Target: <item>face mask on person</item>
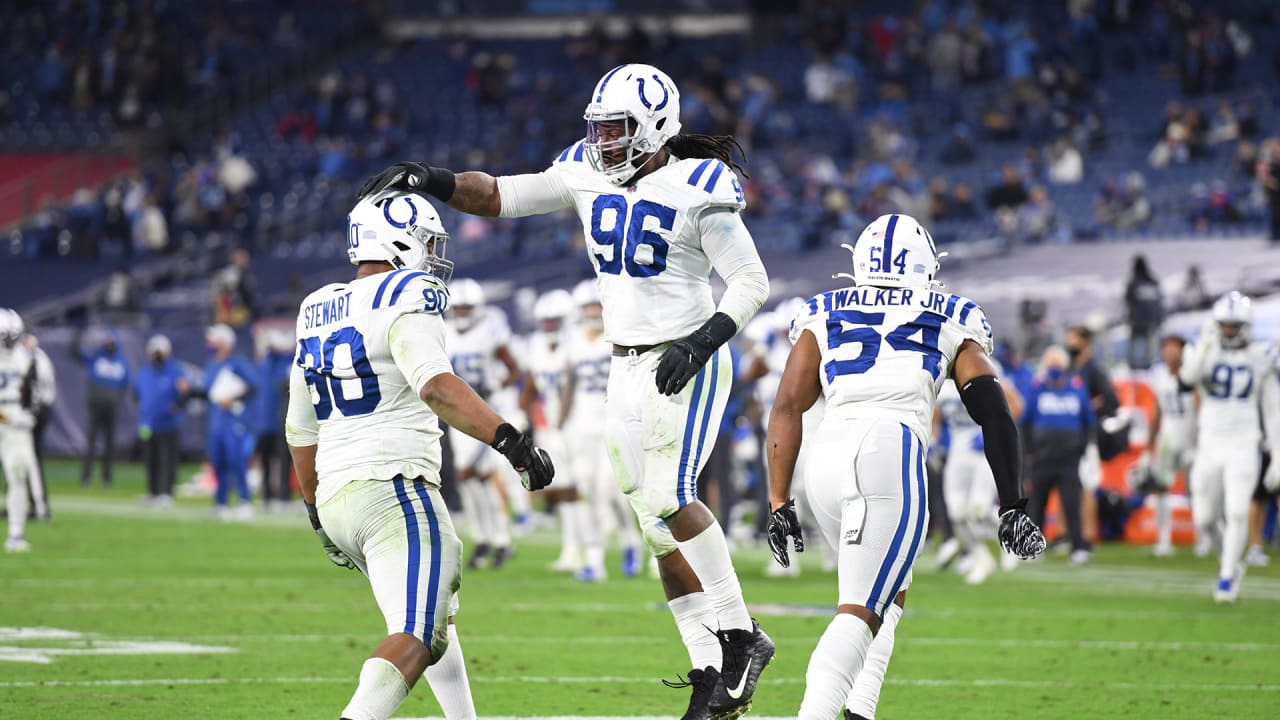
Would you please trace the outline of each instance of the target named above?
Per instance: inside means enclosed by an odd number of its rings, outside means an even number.
[[[1047,381],[1054,385],[1061,385],[1067,376],[1067,372],[1065,368],[1057,367],[1051,367],[1046,369],[1045,376]]]

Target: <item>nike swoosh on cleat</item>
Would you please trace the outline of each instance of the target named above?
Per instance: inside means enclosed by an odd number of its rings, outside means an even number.
[[[750,669],[752,663],[754,659],[749,660],[742,673],[738,686],[732,690],[726,686],[726,691],[730,698],[736,700],[740,699],[745,687]]]

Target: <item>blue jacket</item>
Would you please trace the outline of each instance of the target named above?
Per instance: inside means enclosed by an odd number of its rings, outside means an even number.
[[[1079,376],[1068,376],[1061,385],[1052,385],[1043,380],[1036,380],[1026,400],[1023,424],[1027,452],[1033,456],[1033,466],[1075,466],[1079,461],[1096,429],[1096,418],[1093,412],[1088,391]]]
[[[186,375],[177,360],[169,358],[159,368],[150,362],[146,363],[139,369],[135,382],[135,389],[137,393],[139,422],[140,427],[148,427],[154,432],[165,432],[178,430],[182,414],[181,404],[182,396],[177,386],[178,380]]]
[[[253,424],[255,432],[260,435],[282,433],[284,425],[283,401],[287,393],[287,389],[294,357],[291,353],[268,352],[257,364],[257,372],[261,383],[253,402]]]
[[[247,359],[238,355],[232,355],[223,360],[212,359],[205,365],[203,390],[207,394],[213,386],[220,372],[226,367],[241,378],[249,387],[248,392],[229,410],[224,409],[210,399],[208,405],[208,433],[213,434],[229,431],[242,432],[252,430],[247,425],[254,398],[261,388],[261,384],[257,370]]]
[[[81,353],[81,358],[86,365],[88,372],[88,379],[91,385],[113,390],[127,390],[130,386],[130,378],[131,374],[129,364],[118,343],[114,352],[109,353],[102,349]]]

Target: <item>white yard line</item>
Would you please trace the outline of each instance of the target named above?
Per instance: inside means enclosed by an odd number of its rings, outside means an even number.
[[[1280,692],[1280,684],[1241,684],[1102,682],[1070,682],[1054,680],[1017,680],[997,678],[954,679],[889,677],[886,684],[918,687],[1001,688],[1037,688],[1091,690],[1175,690],[1205,692]],[[353,684],[354,677],[275,677],[271,678],[175,678],[49,681],[0,681],[0,688],[30,688],[34,689],[80,687],[132,687],[198,685],[309,684]],[[659,681],[652,677],[606,676],[481,676],[471,677],[473,684],[599,684],[631,684],[638,685],[655,684]],[[762,678],[760,682],[766,685],[800,685],[805,681],[802,677]]]

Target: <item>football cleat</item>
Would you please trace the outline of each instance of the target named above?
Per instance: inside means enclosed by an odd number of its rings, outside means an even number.
[[[484,543],[479,543],[475,547],[471,556],[467,563],[468,569],[478,569],[485,563],[492,551],[491,545]]]
[[[708,705],[714,720],[731,720],[742,716],[749,710],[759,676],[774,656],[775,644],[753,618],[751,630],[722,630],[715,633],[720,643],[723,656],[720,684],[716,688]]]
[[[1077,566],[1085,565],[1090,562],[1093,556],[1093,551],[1081,548],[1072,551],[1069,556],[1069,564]]]
[[[939,547],[936,558],[936,567],[939,572],[946,570],[960,554],[961,546],[957,538],[953,537],[943,542]]]
[[[510,546],[502,546],[497,548],[494,553],[491,567],[494,569],[501,569],[514,555],[514,549]]]
[[[970,585],[978,585],[983,583],[995,572],[997,565],[994,556],[985,544],[980,544],[971,553],[973,557],[969,569],[963,581]]]
[[[1168,543],[1158,543],[1152,547],[1152,553],[1153,557],[1160,558],[1172,557],[1174,554],[1174,550],[1172,544]]]
[[[1270,564],[1270,558],[1260,545],[1253,545],[1249,547],[1244,559],[1245,564],[1255,567],[1262,567]]]
[[[625,577],[635,577],[640,573],[642,566],[640,553],[636,547],[625,547],[622,552],[622,556],[621,571]]]
[[[574,574],[575,579],[581,582],[593,583],[598,582],[602,582],[606,580],[607,576],[603,568],[597,568],[590,566],[586,566]]]
[[[30,544],[21,536],[11,536],[6,540],[5,547],[6,552],[13,553],[22,553],[29,552],[31,548]]]
[[[708,720],[712,717],[709,707],[710,700],[716,690],[720,687],[721,674],[713,667],[708,666],[704,669],[691,669],[686,678],[679,678],[679,682],[673,682],[663,679],[663,684],[670,688],[677,689],[692,687],[688,708],[680,720]]]
[[[1216,603],[1235,603],[1238,599],[1240,588],[1245,572],[1245,566],[1241,565],[1233,577],[1228,578],[1226,577],[1219,578],[1213,594],[1213,598]]]

